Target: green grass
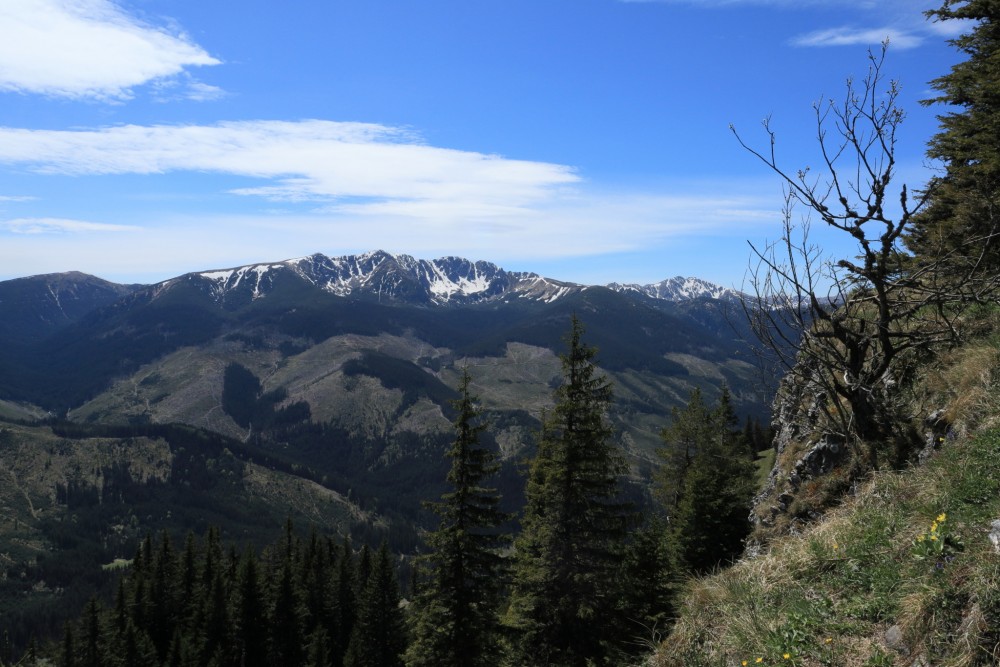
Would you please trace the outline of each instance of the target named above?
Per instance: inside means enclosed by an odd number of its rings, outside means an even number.
[[[756,484],[757,488],[763,488],[766,484],[771,471],[773,469],[776,457],[776,452],[770,448],[758,453],[755,463],[756,465]]]
[[[1000,430],[990,430],[971,438],[949,441],[927,465],[905,471],[876,473],[859,493],[802,534],[777,540],[767,553],[711,577],[690,581],[676,628],[649,663],[656,667],[708,665],[751,665],[846,666],[907,665],[919,655],[934,665],[997,665],[1000,658],[1000,559],[986,536],[991,521],[1000,517]],[[896,625],[902,641],[886,642],[885,632]]]

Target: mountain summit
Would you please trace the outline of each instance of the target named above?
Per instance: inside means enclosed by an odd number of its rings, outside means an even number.
[[[294,277],[334,295],[387,303],[397,302],[428,305],[467,305],[507,298],[528,298],[539,301],[551,301],[570,292],[581,290],[582,286],[544,278],[532,273],[508,272],[489,262],[450,257],[431,260],[419,260],[407,255],[394,255],[380,250],[363,254],[331,258],[319,253],[306,257],[273,263],[251,265],[229,269],[188,274],[172,281],[166,281],[165,286],[177,281],[206,281],[214,298],[220,301],[255,299],[265,296],[282,281]]]
[[[704,298],[723,300],[731,300],[740,298],[740,293],[730,288],[726,288],[698,278],[677,276],[657,283],[644,285],[611,283],[606,287],[621,292],[637,292],[653,298],[670,301],[681,301]]]
[[[241,303],[265,296],[284,280],[292,276],[334,295],[387,303],[398,302],[425,305],[468,305],[503,300],[523,299],[548,303],[588,288],[583,285],[545,278],[531,272],[509,272],[490,262],[448,257],[431,260],[419,260],[407,255],[395,255],[379,250],[368,253],[331,258],[320,253],[297,259],[189,274],[163,283],[164,288],[179,281],[203,283],[216,301]],[[727,298],[736,296],[735,291],[695,278],[675,277],[653,285],[611,284],[606,287],[619,292],[632,292],[667,301],[680,301],[697,298]]]

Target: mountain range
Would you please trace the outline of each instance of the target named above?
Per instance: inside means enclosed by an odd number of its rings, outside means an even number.
[[[373,490],[397,481],[393,468],[419,460],[435,462],[450,433],[450,404],[461,368],[468,368],[483,406],[493,421],[489,434],[510,464],[532,451],[534,431],[560,380],[559,354],[573,314],[586,327],[586,341],[599,349],[598,363],[615,383],[616,401],[609,416],[640,477],[654,464],[659,432],[694,388],[713,398],[726,383],[742,416],[764,417],[770,387],[758,377],[736,292],[693,278],[673,278],[654,285],[586,286],[503,269],[491,263],[450,257],[430,261],[380,252],[332,258],[319,254],[292,260],[189,273],[152,285],[120,285],[79,273],[34,276],[0,283],[0,416],[30,420],[45,415],[91,424],[185,424],[271,448],[279,438],[288,460],[340,478],[343,489],[365,477]],[[352,470],[337,468],[342,461],[328,451],[315,453],[317,427],[353,452]]]
[[[267,295],[281,280],[298,279],[336,296],[421,305],[466,305],[523,299],[549,303],[584,290],[587,286],[549,279],[530,272],[509,272],[489,262],[450,257],[428,260],[419,260],[407,255],[391,255],[381,250],[370,253],[332,258],[319,254],[297,259],[189,274],[161,284],[165,289],[178,280],[208,281],[210,291],[219,302],[242,304]],[[678,301],[701,298],[734,299],[739,297],[738,292],[695,278],[675,277],[656,284],[644,285],[610,283],[606,288],[623,293],[632,292],[667,301]]]
[[[400,373],[419,384],[451,382],[459,364],[469,365],[487,398],[501,393],[494,374],[527,364],[542,375],[516,384],[533,390],[501,402],[502,409],[525,410],[537,417],[558,374],[558,352],[571,315],[577,314],[600,351],[600,364],[617,382],[620,404],[629,406],[630,419],[620,418],[621,428],[650,451],[658,428],[634,423],[636,411],[660,422],[695,386],[711,394],[727,382],[743,414],[763,415],[766,395],[754,376],[737,292],[694,278],[674,278],[650,285],[586,286],[503,269],[491,263],[450,257],[430,261],[380,251],[334,258],[319,254],[292,260],[185,274],[153,285],[119,285],[80,273],[51,274],[0,282],[0,398],[10,411],[36,415],[41,412],[107,422],[141,419],[205,424],[212,408],[193,399],[193,381],[157,390],[163,395],[142,403],[143,410],[111,401],[119,385],[132,383],[136,397],[168,368],[178,367],[177,354],[200,368],[199,377],[218,364],[239,363],[267,375],[262,385],[287,392],[286,403],[307,399],[314,413],[328,418],[350,402],[342,387],[320,394],[304,378],[282,379],[305,358],[321,376],[341,378],[378,357],[382,376],[357,372],[406,391],[406,381],[383,376]],[[227,435],[240,435],[232,422],[210,426]],[[447,399],[436,404],[442,415],[447,414]]]
[[[0,599],[18,600],[18,606],[0,609],[0,621],[29,613],[52,619],[75,605],[63,597],[66,585],[81,597],[101,588],[103,567],[130,556],[145,533],[165,530],[176,537],[217,524],[225,539],[263,543],[280,535],[283,518],[373,544],[386,537],[396,553],[412,553],[432,519],[420,503],[444,491],[445,452],[453,436],[451,402],[464,369],[489,424],[482,441],[498,453],[502,467],[495,481],[509,511],[523,503],[523,468],[561,375],[560,354],[574,314],[585,326],[584,342],[599,348],[597,363],[616,388],[609,420],[631,465],[630,495],[643,503],[663,428],[695,388],[712,400],[725,383],[741,416],[766,417],[771,387],[757,372],[737,293],[696,279],[673,278],[654,285],[585,286],[453,257],[428,261],[374,252],[334,258],[318,254],[298,259],[186,274],[152,285],[121,285],[80,273],[50,274],[0,282],[0,467],[10,474],[0,488],[0,566]]]

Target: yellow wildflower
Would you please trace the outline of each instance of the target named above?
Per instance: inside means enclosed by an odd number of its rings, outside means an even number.
[[[755,663],[759,664],[763,662],[763,657],[758,657],[755,661]]]
[[[931,532],[936,532],[938,528],[938,524],[939,523],[935,522],[931,524]]]
[[[924,534],[920,534],[919,536],[918,534],[917,540],[918,542],[922,542],[925,541],[926,537]]]
[[[930,538],[933,541],[937,541],[938,539],[937,535],[931,535]]]
[[[785,660],[789,660],[791,656],[789,652],[788,654],[787,652],[783,654],[783,657]]]
[[[946,521],[947,516],[945,513],[941,513],[937,518],[937,523],[942,523]]]
[[[741,663],[742,667],[747,667],[748,663],[748,661],[747,660],[743,660]]]
[[[826,638],[824,643],[827,644],[828,644],[832,643],[833,639],[829,637],[827,638]]]

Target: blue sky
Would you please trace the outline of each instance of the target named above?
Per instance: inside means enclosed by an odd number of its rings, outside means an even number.
[[[740,286],[750,255],[747,240],[760,244],[778,235],[782,200],[779,181],[740,147],[728,128],[732,123],[750,144],[767,144],[759,121],[769,115],[778,137],[778,160],[792,169],[818,166],[812,104],[823,96],[839,100],[847,77],[865,75],[868,49],[890,37],[886,73],[902,85],[901,103],[908,115],[900,133],[898,182],[918,186],[931,174],[923,152],[941,110],[917,105],[932,94],[927,82],[945,73],[959,57],[946,42],[957,27],[926,22],[921,12],[937,3],[914,0],[318,0],[211,2],[202,0],[1,0],[0,5],[0,279],[77,269],[119,282],[153,282],[190,271],[285,259],[320,252],[333,256],[378,249],[429,259],[453,254],[581,283],[654,282],[679,274]],[[819,229],[812,238],[832,254],[849,252],[840,239]]]

